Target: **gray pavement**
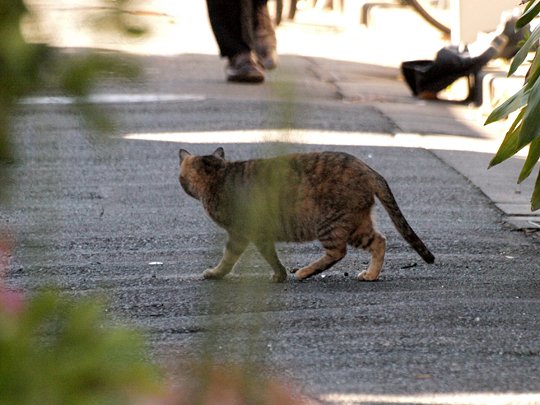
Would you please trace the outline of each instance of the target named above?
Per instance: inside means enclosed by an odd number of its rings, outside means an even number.
[[[231,85],[223,81],[223,66],[217,57],[202,53],[130,56],[144,67],[145,75],[138,82],[104,82],[96,92],[114,97],[104,107],[119,123],[112,139],[96,138],[86,132],[79,116],[70,105],[28,102],[17,111],[14,142],[21,158],[12,169],[11,199],[0,211],[0,219],[17,241],[8,282],[29,292],[48,284],[74,296],[98,293],[108,298],[112,317],[139,326],[147,336],[154,360],[169,364],[210,352],[220,361],[249,361],[258,364],[267,373],[284,379],[316,402],[331,404],[379,404],[402,403],[455,404],[540,404],[540,285],[536,223],[523,208],[530,195],[530,184],[515,185],[519,159],[486,172],[487,161],[500,139],[500,128],[483,128],[477,110],[447,103],[424,103],[410,97],[391,62],[378,66],[371,60],[344,61],[336,56],[309,55],[292,53],[292,42],[286,43],[279,67],[262,86]],[[367,265],[367,254],[352,250],[333,270],[302,283],[290,278],[282,285],[271,284],[269,267],[253,250],[249,250],[231,276],[221,282],[202,281],[201,272],[216,263],[221,253],[225,235],[206,218],[198,203],[181,192],[177,179],[177,151],[180,146],[199,154],[211,151],[220,144],[231,159],[244,159],[292,151],[343,150],[360,157],[386,177],[407,219],[437,257],[435,265],[425,265],[395,232],[386,214],[377,207],[378,226],[388,237],[387,259],[380,283],[359,283],[354,276]],[[279,254],[286,267],[298,267],[321,254],[317,243],[279,245]],[[282,42],[310,34],[329,42],[344,39],[338,31],[290,24],[280,34]],[[505,225],[517,219],[518,228]],[[519,231],[525,222],[530,231]],[[166,100],[166,95],[183,96]]]

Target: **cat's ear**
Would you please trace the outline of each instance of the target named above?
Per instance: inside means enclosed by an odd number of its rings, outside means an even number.
[[[218,147],[213,153],[212,155],[221,159],[224,159],[225,157],[224,149],[222,147]]]
[[[192,155],[189,152],[183,149],[181,149],[180,148],[179,153],[180,162],[182,162],[186,157]]]

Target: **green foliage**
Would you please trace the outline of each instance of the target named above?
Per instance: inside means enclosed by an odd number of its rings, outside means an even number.
[[[131,63],[127,60],[111,54],[91,52],[93,53],[80,54],[63,60],[59,60],[51,74],[50,81],[55,83],[56,87],[65,94],[72,96],[76,102],[76,106],[83,115],[89,128],[95,130],[99,133],[105,133],[111,131],[113,127],[112,123],[102,109],[93,104],[86,102],[85,97],[89,95],[94,85],[101,80],[105,78],[117,77],[127,79],[133,79],[137,77],[139,73],[139,67]]]
[[[143,341],[135,332],[124,328],[107,325],[102,306],[90,299],[68,300],[52,292],[44,292],[14,310],[0,300],[0,404],[127,404],[142,396],[155,395],[158,389],[158,375],[156,369],[145,359]]]
[[[9,117],[14,99],[31,90],[36,85],[38,66],[31,61],[40,59],[43,48],[35,45],[30,45],[25,42],[20,31],[19,22],[22,17],[27,11],[21,0],[0,0],[0,160],[9,160],[11,154],[7,143]]]
[[[143,341],[138,334],[126,328],[110,326],[105,318],[103,307],[93,299],[71,300],[52,292],[42,292],[26,302],[21,294],[7,291],[3,288],[2,277],[5,263],[0,263],[0,405],[21,404],[123,404],[138,403],[155,395],[160,388],[157,370],[146,358]],[[68,95],[80,101],[81,112],[89,119],[89,123],[100,128],[104,127],[103,115],[83,101],[98,79],[114,76],[132,77],[138,72],[134,66],[109,54],[88,52],[77,55],[66,55],[45,44],[32,44],[25,41],[20,22],[31,14],[22,0],[0,0],[0,196],[7,194],[3,166],[14,159],[10,144],[12,118],[19,99],[40,90]],[[130,0],[109,0],[110,7],[104,7],[101,16],[115,32],[140,35],[143,28],[132,26],[125,8]]]
[[[0,0],[0,198],[6,191],[6,182],[2,177],[3,163],[14,161],[14,152],[10,149],[11,124],[13,113],[19,99],[41,89],[71,96],[80,101],[79,110],[87,120],[90,127],[101,131],[110,129],[112,123],[104,117],[103,111],[98,111],[95,107],[83,102],[95,83],[105,77],[124,77],[133,78],[139,71],[133,64],[104,53],[88,52],[81,55],[68,57],[46,44],[32,44],[25,41],[21,28],[21,21],[31,14],[22,0]],[[109,0],[108,5],[99,14],[99,21],[93,21],[95,30],[103,30],[133,36],[141,36],[144,30],[128,10],[130,0]]]
[[[515,73],[518,67],[524,62],[530,51],[533,47],[537,44],[540,37],[540,26],[537,26],[531,33],[527,39],[513,59],[509,71],[509,76]]]
[[[532,49],[536,46],[535,54],[527,75],[527,81],[518,92],[492,111],[486,121],[487,124],[506,118],[513,113],[519,111],[496,154],[490,162],[490,167],[498,164],[513,156],[523,148],[529,145],[529,151],[518,179],[519,183],[530,176],[540,157],[540,105],[540,55],[537,45],[540,38],[540,26],[537,26],[515,56],[509,70],[509,76],[515,73],[519,66],[524,63]],[[530,0],[526,6],[522,15],[516,24],[517,28],[523,27],[540,13],[540,0]],[[532,211],[540,209],[540,171],[539,171],[531,201],[531,207]]]
[[[540,0],[531,1],[529,0],[526,6],[522,15],[516,24],[516,28],[522,28],[532,21],[533,18],[539,14],[540,10]]]

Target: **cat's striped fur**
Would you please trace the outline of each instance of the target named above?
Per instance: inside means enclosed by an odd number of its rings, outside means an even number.
[[[273,281],[280,282],[286,280],[286,272],[276,253],[274,245],[276,241],[298,242],[319,240],[326,252],[320,259],[295,272],[297,279],[304,279],[328,269],[344,257],[348,246],[364,248],[371,253],[372,259],[367,270],[359,274],[359,280],[377,280],[383,265],[386,242],[385,237],[375,229],[371,214],[375,196],[379,199],[399,232],[426,262],[433,263],[435,258],[409,225],[400,210],[384,178],[360,160],[349,154],[334,152],[292,154],[274,158],[242,161],[226,161],[221,147],[211,155],[195,156],[184,150],[180,149],[180,183],[187,193],[201,202],[209,216],[229,234],[222,261],[214,268],[203,272],[204,278],[220,278],[228,274],[250,241],[274,269]]]

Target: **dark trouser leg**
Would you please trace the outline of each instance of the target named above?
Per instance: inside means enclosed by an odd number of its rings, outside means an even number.
[[[277,59],[276,44],[277,44],[274,26],[269,14],[266,0],[252,0],[253,4],[253,15],[252,22],[254,34],[254,44],[256,53],[260,62],[264,67],[266,69],[272,69],[276,67],[277,63]]]
[[[247,4],[250,0],[207,0],[207,6],[211,26],[219,48],[221,56],[230,58],[244,52],[248,52],[252,49],[251,42],[245,40],[247,31],[243,28],[247,19],[244,2]],[[249,9],[251,9],[251,4],[248,5]]]
[[[264,71],[258,64],[255,54],[252,52],[254,48],[253,7],[252,0],[207,0],[208,11],[211,25],[222,56],[228,58],[229,62],[226,72],[227,80],[233,82],[259,83],[264,81]]]

